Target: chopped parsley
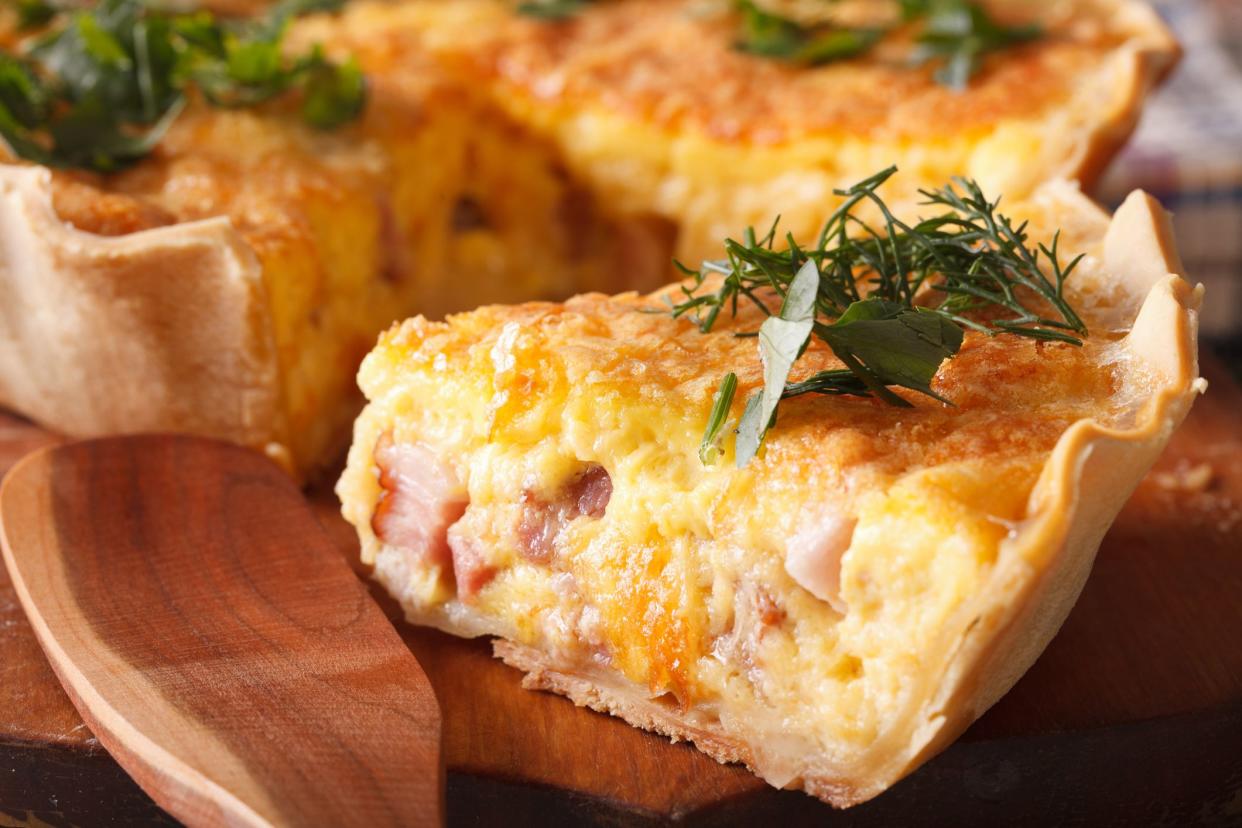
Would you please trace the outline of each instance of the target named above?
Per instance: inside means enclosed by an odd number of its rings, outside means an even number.
[[[358,117],[365,103],[367,84],[355,60],[334,64],[318,47],[291,59],[282,55],[281,44],[290,19],[309,12],[336,9],[342,0],[284,0],[259,20],[222,22],[207,12],[179,13],[159,11],[138,0],[105,0],[88,9],[64,8],[34,0],[18,0],[20,24],[36,30],[18,54],[0,52],[0,133],[18,156],[42,164],[109,172],[125,167],[149,154],[181,111],[191,90],[197,90],[210,104],[221,107],[250,107],[295,90],[301,93],[301,116],[310,125],[328,130]]]
[[[936,82],[960,91],[978,71],[984,55],[1042,37],[1042,29],[1037,25],[1007,26],[996,21],[980,3],[969,0],[894,0],[900,11],[901,25],[918,25],[911,65],[933,65]],[[802,65],[817,65],[864,55],[896,27],[847,27],[828,24],[807,25],[764,8],[753,0],[732,0],[741,21],[734,45],[741,52]],[[566,20],[587,8],[593,0],[526,0],[518,5],[518,13],[550,20]]]

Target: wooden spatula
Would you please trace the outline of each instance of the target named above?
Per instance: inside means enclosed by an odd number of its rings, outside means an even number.
[[[41,450],[14,466],[0,490],[0,532],[6,565],[26,613],[61,682],[98,739],[159,805],[187,824],[360,826],[440,824],[443,816],[443,773],[440,754],[440,712],[422,669],[324,532],[297,489],[272,462],[255,453],[214,441],[178,436],[141,436],[96,440]]]

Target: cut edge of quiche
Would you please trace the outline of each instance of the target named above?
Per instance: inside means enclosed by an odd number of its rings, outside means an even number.
[[[1003,350],[960,356],[962,417],[975,417],[974,454],[957,461],[935,453],[955,439],[933,412],[923,422],[931,436],[911,437],[932,461],[850,483],[851,461],[868,474],[886,427],[920,421],[867,403],[818,402],[781,417],[764,457],[745,469],[697,467],[698,434],[717,375],[703,377],[726,339],[685,339],[671,320],[645,322],[636,297],[586,297],[567,304],[484,309],[436,324],[417,319],[394,327],[365,362],[359,378],[371,402],[355,426],[355,442],[337,493],[378,579],[400,600],[410,620],[465,636],[494,635],[496,655],[528,674],[524,686],[550,690],[649,730],[689,741],[721,762],[742,762],[776,787],[800,789],[842,808],[872,799],[946,746],[1014,684],[1054,636],[1079,595],[1106,530],[1206,385],[1197,372],[1197,312],[1203,292],[1184,281],[1167,216],[1152,197],[1134,192],[1110,221],[1070,184],[1053,183],[1037,194],[1094,252],[1084,267],[1104,314],[1122,312],[1112,329],[1098,317],[1100,345],[1080,364],[1073,350],[1040,351],[1008,365]],[[971,376],[1006,382],[1039,382],[1040,363],[1053,364],[1045,387],[1071,397],[1101,393],[1098,417],[1078,414],[1062,425],[1055,400],[1012,445],[1004,443],[1005,422],[988,421],[988,403],[967,403]],[[638,331],[664,325],[648,364],[608,363],[609,348],[591,339],[627,317]],[[805,505],[827,499],[830,506],[807,522]],[[1006,388],[974,389],[1003,401]],[[687,393],[706,400],[682,410]],[[807,567],[807,525],[815,556]]]

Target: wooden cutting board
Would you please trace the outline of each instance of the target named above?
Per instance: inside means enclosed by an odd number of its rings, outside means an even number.
[[[872,803],[838,813],[800,793],[774,791],[738,766],[723,766],[694,751],[552,696],[521,690],[519,674],[491,658],[489,645],[397,624],[403,637],[429,673],[444,711],[449,824],[654,824],[672,820],[708,825],[766,822],[860,825],[922,824],[969,825],[1242,824],[1242,392],[1219,362],[1208,359],[1204,370],[1212,385],[1158,465],[1141,486],[1106,539],[1084,594],[1058,637],[1022,681],[949,750]],[[98,747],[53,676],[0,568],[0,825],[125,825],[170,822]],[[29,450],[57,439],[29,424],[0,413],[0,472]],[[357,544],[327,487],[311,494],[323,522],[352,562]],[[394,620],[396,605],[373,589]]]

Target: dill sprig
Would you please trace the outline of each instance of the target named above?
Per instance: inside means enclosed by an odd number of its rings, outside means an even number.
[[[37,32],[14,53],[0,50],[0,134],[18,156],[42,164],[110,172],[137,161],[152,151],[181,111],[190,88],[196,89],[211,104],[223,107],[253,106],[295,89],[301,92],[301,117],[310,125],[328,130],[358,117],[365,102],[365,80],[356,62],[334,63],[317,46],[300,56],[285,58],[281,45],[290,20],[308,12],[336,9],[344,0],[282,0],[262,19],[222,22],[206,11],[179,13],[162,11],[141,0],[104,0],[88,8],[43,0],[17,0],[20,24]]]
[[[713,330],[723,312],[735,318],[741,305],[748,302],[768,317],[757,332],[739,332],[738,336],[757,336],[765,384],[748,402],[737,428],[737,463],[742,466],[757,453],[783,399],[810,393],[878,398],[898,407],[911,404],[891,389],[906,388],[948,403],[930,385],[944,361],[957,354],[967,329],[988,335],[1007,334],[1080,345],[1088,329],[1065,297],[1064,286],[1082,257],[1061,263],[1058,231],[1049,245],[1031,243],[1026,222],[1017,224],[998,211],[999,200],[989,200],[974,181],[958,178],[941,189],[920,191],[926,205],[942,211],[909,225],[897,217],[877,190],[897,172],[893,166],[837,194],[844,199],[810,247],[787,234],[778,250],[777,220],[762,238],[749,228],[742,241],[725,240],[725,260],[704,262],[697,271],[676,263],[691,279],[681,287],[682,301],[669,301],[673,317],[692,317],[703,333]],[[825,343],[846,366],[789,383],[790,371],[815,336]],[[706,461],[716,455],[736,389],[736,377],[730,374],[716,396],[701,455]],[[877,227],[857,215],[867,205],[882,218]]]
[[[1038,25],[1006,26],[994,20],[980,4],[966,0],[902,0],[905,18],[924,17],[925,23],[917,38],[917,46],[911,58],[913,65],[932,64],[936,66],[934,77],[941,84],[959,90],[964,89],[978,70],[985,55],[1037,39],[1044,33]]]

